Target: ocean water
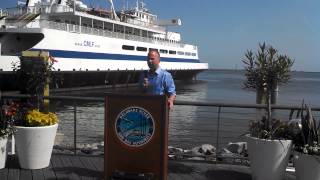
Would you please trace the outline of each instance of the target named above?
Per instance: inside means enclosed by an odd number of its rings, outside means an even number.
[[[218,113],[219,109],[215,107],[208,107],[186,106],[176,105],[170,113],[169,132],[169,145],[185,148],[191,148],[203,144],[212,144],[220,148],[224,146],[229,142],[242,141],[244,140],[242,135],[246,133],[248,128],[247,125],[249,120],[255,120],[265,113],[252,109],[226,108],[220,108],[220,114]],[[177,100],[190,101],[200,101],[220,103],[230,103],[255,104],[256,93],[243,88],[243,84],[245,77],[243,71],[221,70],[201,72],[198,76],[197,81],[176,81],[177,96]],[[294,72],[289,83],[280,86],[277,99],[277,104],[284,105],[300,105],[302,100],[314,107],[320,107],[320,73]],[[98,143],[103,141],[104,125],[104,104],[97,102],[78,102],[77,107],[77,143]],[[74,120],[73,113],[73,102],[64,101],[66,102],[53,102],[61,120],[58,131],[64,135],[64,139],[63,143],[71,145],[73,142],[73,124]],[[62,95],[69,95],[95,97],[103,97],[106,92],[136,92],[137,88],[131,88],[105,89],[67,93]],[[276,114],[286,119],[290,112],[277,112]],[[319,113],[315,115],[319,117]]]
[[[229,103],[234,103],[255,104],[256,93],[255,92],[244,89],[243,83],[245,80],[244,71],[221,70],[219,71],[207,71],[199,74],[198,79],[200,81],[190,85],[183,85],[178,87],[183,95],[184,96],[180,98],[184,98],[196,100],[200,100]],[[290,81],[286,84],[280,86],[277,99],[277,104],[284,105],[300,105],[303,99],[307,103],[311,105],[320,105],[320,73],[300,72],[293,72]],[[193,93],[190,93],[192,89]],[[198,99],[194,99],[195,96]]]

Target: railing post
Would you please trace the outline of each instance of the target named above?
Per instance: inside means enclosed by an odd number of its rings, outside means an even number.
[[[15,153],[15,139],[13,134],[11,134],[11,155],[14,155]]]
[[[221,106],[218,107],[218,111],[217,126],[217,131],[216,146],[217,151],[219,148],[219,138],[220,124],[220,120]]]
[[[77,108],[76,101],[74,101],[74,109],[73,107],[74,111],[74,155],[78,154],[77,153],[77,148],[76,146],[77,140],[76,136],[77,138],[77,112],[76,114]]]

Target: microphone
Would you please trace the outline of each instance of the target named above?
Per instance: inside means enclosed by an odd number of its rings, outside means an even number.
[[[148,80],[148,72],[146,71],[144,71],[144,75],[143,84],[144,90],[146,93],[149,85]]]

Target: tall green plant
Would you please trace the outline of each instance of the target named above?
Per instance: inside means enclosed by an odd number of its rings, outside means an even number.
[[[290,74],[291,68],[294,62],[292,59],[285,55],[278,54],[277,50],[271,46],[267,46],[264,42],[263,44],[259,44],[259,49],[257,53],[253,53],[252,50],[248,50],[245,54],[245,59],[242,61],[245,65],[245,75],[247,79],[244,83],[244,88],[251,90],[262,90],[268,92],[275,90],[277,86],[288,82],[290,78]]]
[[[290,74],[292,65],[293,65],[294,61],[286,55],[279,54],[277,50],[270,45],[263,44],[259,44],[259,48],[256,54],[252,50],[248,50],[245,54],[245,59],[241,61],[245,64],[245,72],[246,80],[244,83],[244,88],[247,89],[256,91],[257,93],[261,93],[266,96],[267,102],[267,108],[268,116],[267,121],[265,121],[267,129],[271,129],[271,95],[275,90],[279,86],[288,82],[290,78]]]
[[[319,135],[320,122],[315,119],[312,113],[312,111],[310,107],[303,103],[300,112],[299,110],[297,116],[299,116],[300,114],[301,124],[298,122],[291,122],[291,128],[290,128],[293,133],[293,139],[294,149],[299,152],[312,155],[320,155],[320,139]]]
[[[32,104],[36,105],[36,108],[40,109],[42,108],[47,109],[43,107],[44,101],[43,99],[46,86],[50,82],[53,77],[53,73],[54,69],[53,65],[55,61],[51,56],[49,56],[48,52],[38,51],[40,52],[27,52],[26,50],[25,55],[20,57],[20,62],[14,63],[12,65],[13,71],[15,72],[19,89],[22,94],[29,94],[35,97],[35,98],[30,99]]]

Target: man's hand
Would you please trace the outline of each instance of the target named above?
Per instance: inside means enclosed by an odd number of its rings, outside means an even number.
[[[168,100],[168,104],[169,110],[172,110],[173,108],[173,104],[174,106],[173,101],[174,100],[168,99]]]
[[[171,95],[168,99],[168,104],[169,110],[172,110],[174,105],[174,102],[176,95],[172,94],[174,95]]]

